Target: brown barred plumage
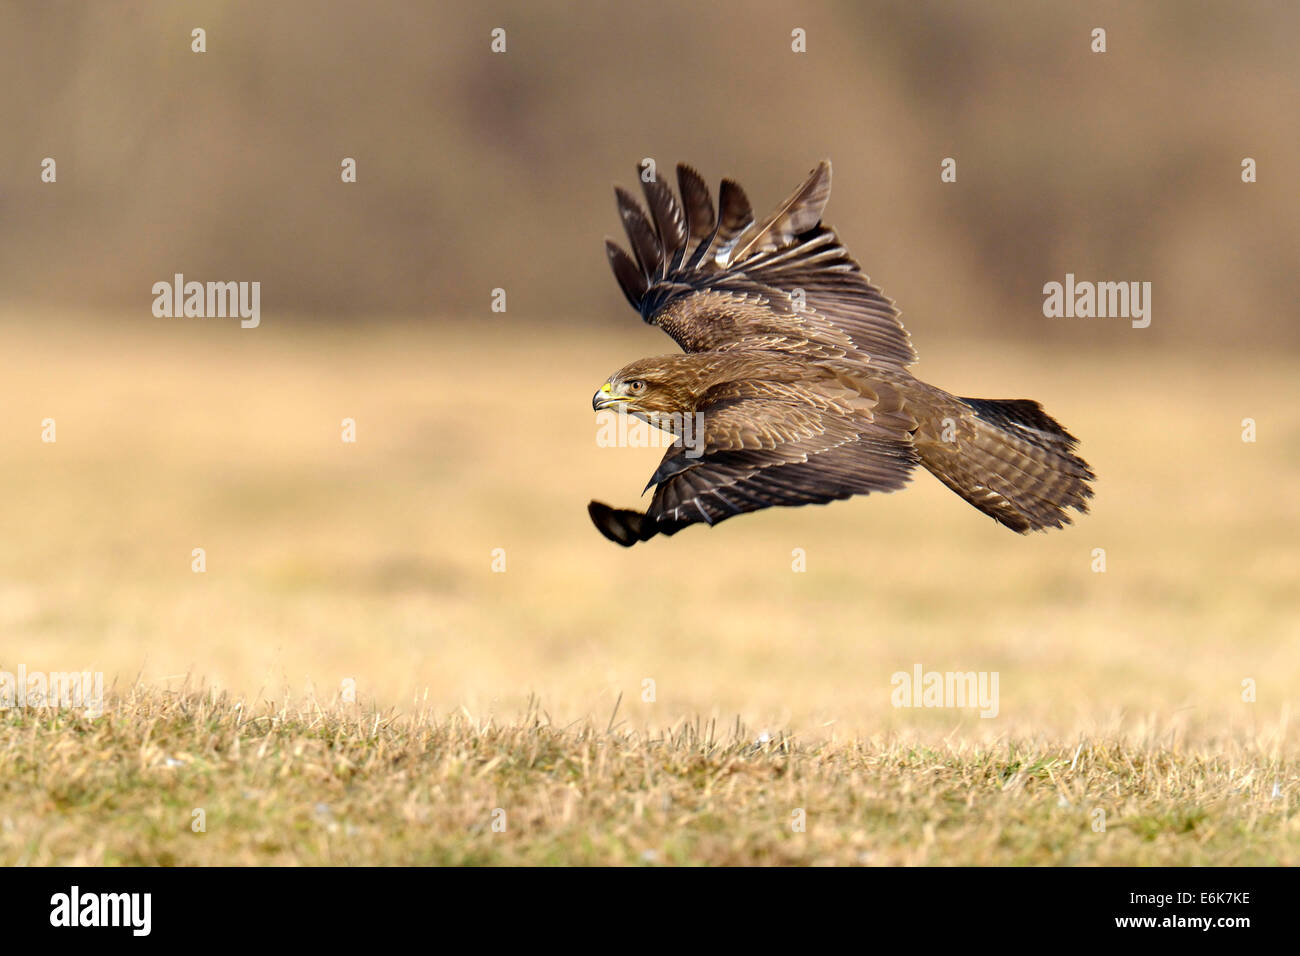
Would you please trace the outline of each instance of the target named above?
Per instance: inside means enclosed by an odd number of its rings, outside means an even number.
[[[757,224],[742,188],[724,179],[717,211],[700,175],[688,166],[677,167],[681,202],[662,182],[643,183],[649,215],[627,191],[615,191],[632,256],[607,239],[606,249],[620,288],[646,321],[663,329],[687,354],[640,360],[613,374],[593,399],[593,408],[618,408],[678,434],[649,484],[656,490],[645,514],[590,502],[589,515],[603,535],[626,546],[700,522],[710,524],[761,508],[819,503],[903,487],[918,463],[967,501],[1009,528],[1022,533],[1071,523],[1067,508],[1086,513],[1093,472],[1073,451],[1076,439],[1032,401],[960,398],[915,379],[906,368],[917,358],[893,302],[871,283],[821,218],[830,193],[831,165],[823,161],[800,187],[770,215]],[[684,424],[686,417],[703,421],[697,434]]]

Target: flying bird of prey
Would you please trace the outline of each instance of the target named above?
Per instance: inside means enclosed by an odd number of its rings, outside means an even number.
[[[587,510],[603,535],[623,546],[773,506],[798,506],[902,488],[918,463],[972,505],[1018,533],[1070,524],[1067,508],[1086,513],[1093,472],[1073,451],[1078,441],[1034,401],[961,398],[918,380],[907,369],[917,358],[894,304],[870,280],[821,218],[830,194],[831,166],[824,160],[789,198],[763,220],[756,220],[744,191],[731,179],[721,182],[717,211],[703,178],[687,165],[676,167],[680,199],[663,182],[641,180],[649,213],[627,191],[616,189],[617,206],[632,252],[606,240],[608,258],[622,290],[645,321],[664,330],[686,353],[639,360],[614,373],[593,397],[593,409],[618,409],[676,436],[645,490],[656,489],[645,513],[591,502]]]

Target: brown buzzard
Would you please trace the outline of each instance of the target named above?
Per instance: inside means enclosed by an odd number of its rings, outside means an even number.
[[[649,213],[626,191],[616,189],[617,205],[633,254],[606,240],[608,258],[625,296],[646,322],[661,327],[686,353],[636,361],[612,375],[594,396],[592,408],[624,411],[677,436],[648,484],[656,489],[646,513],[589,503],[590,517],[605,537],[626,546],[700,522],[711,525],[736,515],[778,505],[795,506],[902,488],[918,463],[960,496],[1007,527],[1022,533],[1071,523],[1066,508],[1086,512],[1093,472],[1073,451],[1077,440],[1033,401],[960,398],[917,380],[906,369],[917,358],[894,305],[867,277],[821,218],[830,194],[831,166],[823,161],[788,199],[762,221],[756,221],[744,192],[734,181],[722,180],[716,213],[710,192],[695,169],[677,166],[680,199],[661,181],[642,182]]]

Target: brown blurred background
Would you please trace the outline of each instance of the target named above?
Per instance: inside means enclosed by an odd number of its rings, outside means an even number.
[[[891,730],[963,735],[1183,728],[1285,737],[1300,673],[1300,389],[1296,389],[1300,5],[1279,3],[515,4],[168,2],[0,5],[0,668],[104,670],[107,683],[200,681],[251,694],[312,689],[328,700],[349,680],[365,702],[520,712],[534,693],[555,718],[606,717],[621,694],[629,722],[664,726],[700,715],[807,734]],[[589,396],[614,368],[674,346],[629,310],[609,272],[600,240],[619,231],[612,192],[645,156],[740,180],[763,215],[827,155],[836,165],[827,220],[904,312],[927,380],[963,395],[1037,398],[1078,436],[1099,477],[1094,511],[1071,529],[1023,538],[997,527],[924,474],[903,494],[753,515],[622,552],[590,527],[588,498],[631,506],[660,453],[598,447]],[[892,709],[890,675],[914,667],[1001,672],[1001,717]],[[179,272],[194,280],[261,281],[261,327],[243,331],[233,319],[154,319],[152,285]],[[1042,286],[1070,272],[1085,280],[1152,282],[1152,327],[1135,331],[1125,319],[1044,319]],[[340,160],[357,158],[358,183],[340,183]],[[58,160],[58,184],[39,181],[45,156]],[[507,29],[507,53],[489,52],[492,28]],[[207,29],[207,53],[189,52],[193,27]],[[1245,156],[1258,161],[1259,183],[1241,183]],[[940,183],[940,161],[957,160],[957,183]],[[1089,52],[1096,26],[1107,29],[1108,53]],[[658,703],[641,702],[643,679],[659,681]],[[807,54],[791,53],[792,29],[807,30]],[[508,312],[489,311],[496,287],[508,290]],[[357,443],[340,441],[342,419],[357,420]],[[1242,702],[1245,679],[1260,681],[1258,704]],[[807,551],[808,573],[791,573],[794,548]],[[46,418],[58,421],[58,443],[40,440]],[[1258,442],[1242,441],[1244,418],[1258,421]],[[190,567],[195,547],[207,549],[207,572]]]
[[[191,278],[261,280],[265,317],[466,316],[505,321],[487,310],[491,288],[508,289],[510,322],[625,322],[631,318],[608,272],[599,240],[618,231],[610,185],[633,185],[634,163],[650,156],[668,171],[680,159],[696,165],[710,182],[737,177],[759,208],[775,203],[824,155],[835,161],[835,188],[827,216],[872,276],[899,302],[923,352],[948,329],[1082,342],[1300,343],[1300,256],[1299,6],[1289,3],[1103,3],[957,2],[772,4],[203,2],[146,1],[125,4],[12,2],[0,5],[0,304],[148,310],[151,284],[180,270]],[[1137,337],[1116,321],[1043,321],[1041,285],[1069,272],[1083,278],[1153,282],[1153,326]],[[1243,185],[1239,165],[1246,155],[1259,162],[1259,183]],[[358,159],[359,184],[339,183],[342,157]],[[58,186],[39,182],[43,157],[58,160]],[[489,52],[491,28],[507,29],[507,53]],[[940,183],[939,162],[957,159],[958,183]],[[1105,27],[1109,52],[1090,52],[1090,30]],[[190,52],[192,27],[207,29],[207,53]],[[807,54],[790,51],[793,28],[807,30]]]

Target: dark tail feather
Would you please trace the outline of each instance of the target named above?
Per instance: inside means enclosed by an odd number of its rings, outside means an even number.
[[[1078,440],[1033,401],[962,398],[956,400],[971,410],[962,415],[956,442],[931,442],[919,447],[925,467],[966,501],[1013,530],[1022,533],[1070,524],[1069,508],[1085,514],[1093,492],[1087,483],[1096,477],[1087,463],[1072,452]]]

